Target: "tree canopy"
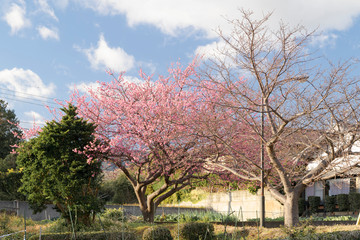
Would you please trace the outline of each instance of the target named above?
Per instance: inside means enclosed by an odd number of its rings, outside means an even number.
[[[97,90],[89,91],[89,95],[81,95],[75,91],[72,101],[78,106],[80,115],[93,122],[97,125],[97,136],[104,141],[109,143],[110,151],[109,159],[123,172],[132,184],[145,220],[152,221],[156,207],[165,199],[180,190],[190,185],[193,180],[206,177],[207,173],[202,171],[202,165],[204,157],[211,150],[211,146],[206,144],[207,139],[201,139],[185,124],[198,116],[198,109],[201,105],[195,104],[202,95],[183,88],[187,78],[195,76],[194,68],[195,62],[184,68],[178,64],[170,68],[168,77],[161,76],[156,80],[142,74],[143,81],[139,83],[128,82],[122,74],[109,83],[103,82]]]
[[[18,143],[19,143],[20,139],[16,136],[21,134],[21,130],[18,126],[19,122],[14,111],[8,109],[8,105],[4,100],[0,100],[0,158],[4,158],[11,152],[13,148],[12,146]]]
[[[19,137],[22,132],[18,126],[19,122],[13,110],[9,110],[7,104],[4,100],[0,100],[0,200],[23,200],[24,196],[17,192],[17,191],[21,184],[20,179],[22,174],[18,170],[16,164],[16,155],[11,153],[14,145],[16,145],[21,141]]]
[[[25,195],[32,206],[36,210],[40,210],[48,203],[53,203],[65,218],[70,219],[69,212],[77,215],[79,221],[89,225],[90,221],[90,216],[92,212],[95,214],[101,210],[103,203],[97,196],[101,174],[101,158],[103,155],[94,150],[87,150],[91,144],[94,148],[98,143],[93,134],[95,130],[96,126],[77,116],[76,107],[70,104],[67,108],[61,108],[64,114],[61,120],[48,122],[41,130],[36,137],[30,139],[19,147],[17,162],[20,168],[23,168],[22,184],[20,191]]]
[[[211,164],[234,174],[243,179],[260,182],[263,172],[265,186],[277,200],[284,205],[285,225],[294,226],[299,222],[298,209],[298,199],[305,187],[315,181],[321,180],[321,176],[332,168],[339,157],[346,166],[355,167],[351,157],[352,147],[360,138],[359,103],[359,78],[349,75],[353,65],[352,60],[324,66],[319,63],[320,59],[315,57],[309,50],[309,43],[316,34],[300,26],[291,27],[281,22],[277,30],[270,29],[268,23],[271,13],[259,19],[254,18],[252,12],[242,10],[240,19],[228,20],[234,29],[228,35],[220,30],[219,35],[224,44],[218,51],[216,55],[207,59],[203,74],[199,81],[190,84],[198,87],[217,111],[223,113],[223,118],[229,120],[221,122],[235,128],[219,128],[207,127],[198,131],[217,140],[214,144],[221,143],[221,152],[212,158]],[[263,145],[264,151],[250,151],[245,146],[251,144],[258,146]],[[261,165],[261,152],[264,154],[264,166]],[[311,170],[307,164],[317,162]],[[240,134],[244,138],[228,138]]]

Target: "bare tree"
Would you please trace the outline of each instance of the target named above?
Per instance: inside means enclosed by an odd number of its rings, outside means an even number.
[[[217,49],[219,53],[206,61],[206,70],[198,83],[218,112],[226,114],[234,127],[227,128],[228,132],[211,128],[206,131],[202,129],[201,133],[214,140],[221,150],[218,155],[211,160],[213,164],[235,174],[242,179],[260,181],[260,171],[265,172],[265,185],[274,197],[284,205],[285,225],[293,226],[299,223],[298,200],[306,185],[318,180],[341,157],[343,163],[347,161],[349,167],[353,166],[349,156],[352,146],[359,138],[359,97],[358,79],[350,77],[353,61],[336,64],[329,63],[325,68],[318,64],[323,62],[308,50],[309,43],[315,35],[314,31],[309,32],[302,26],[291,27],[281,22],[277,31],[272,31],[267,24],[271,14],[265,16],[258,20],[254,19],[252,12],[241,10],[242,18],[228,22],[233,25],[233,31],[228,36],[219,30],[219,36],[225,44]],[[248,144],[259,144],[261,140],[265,149],[265,167],[260,166],[259,156],[250,155],[243,143],[239,144],[235,142],[241,138],[230,137],[239,134],[246,135],[241,137]],[[315,163],[313,168],[307,167],[310,162]],[[215,93],[218,97],[213,101]],[[260,120],[264,115],[264,123]]]

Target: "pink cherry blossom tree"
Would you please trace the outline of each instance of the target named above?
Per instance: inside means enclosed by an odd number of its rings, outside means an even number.
[[[200,137],[188,123],[194,122],[199,113],[206,110],[206,106],[201,102],[202,94],[185,85],[192,77],[196,77],[196,60],[185,68],[178,64],[171,67],[169,71],[169,76],[165,77],[161,76],[155,80],[140,71],[141,81],[136,83],[127,80],[122,73],[118,78],[110,73],[113,79],[110,83],[102,82],[97,89],[89,90],[88,94],[82,95],[78,92],[74,92],[71,100],[78,108],[79,114],[97,125],[97,138],[107,143],[109,150],[109,161],[116,165],[124,173],[131,183],[136,195],[145,221],[153,221],[155,210],[162,201],[178,191],[188,186],[194,181],[206,178],[209,173],[203,169],[204,159],[215,151],[207,138]]]

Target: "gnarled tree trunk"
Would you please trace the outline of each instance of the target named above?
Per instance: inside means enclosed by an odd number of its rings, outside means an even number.
[[[284,225],[287,226],[295,226],[299,225],[299,208],[298,202],[301,194],[305,187],[306,186],[300,183],[288,192],[285,194],[284,211]]]

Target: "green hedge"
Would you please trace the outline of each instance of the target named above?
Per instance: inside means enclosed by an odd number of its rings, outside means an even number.
[[[130,232],[110,232],[106,233],[102,232],[80,232],[76,234],[76,239],[79,240],[98,240],[102,239],[113,240],[120,240],[124,239],[129,240],[136,240],[136,237],[134,233]],[[45,234],[41,234],[41,239],[44,240],[66,240],[71,239],[72,233],[43,233]],[[39,239],[39,235],[34,235],[29,238],[29,240],[37,240]]]
[[[324,205],[325,203],[325,208],[326,212],[334,212],[336,209],[336,196],[325,196]]]
[[[302,216],[306,209],[306,202],[304,198],[299,198],[298,203],[299,216]]]
[[[142,237],[143,240],[173,240],[173,238],[169,229],[165,227],[152,227],[145,230]]]
[[[354,211],[359,211],[360,209],[360,193],[351,193],[350,192],[349,197],[350,210],[356,212]]]
[[[347,194],[338,194],[340,195],[336,195],[338,207],[339,212],[340,211],[345,211],[349,210],[349,195]]]
[[[321,199],[319,198],[321,197],[315,196],[309,196],[308,199],[309,205],[309,209],[311,213],[316,213],[320,204]]]
[[[186,240],[201,240],[205,239],[209,240],[214,238],[214,228],[213,224],[209,223],[196,222],[192,222],[190,223],[182,224],[180,227],[180,235],[181,239]]]

